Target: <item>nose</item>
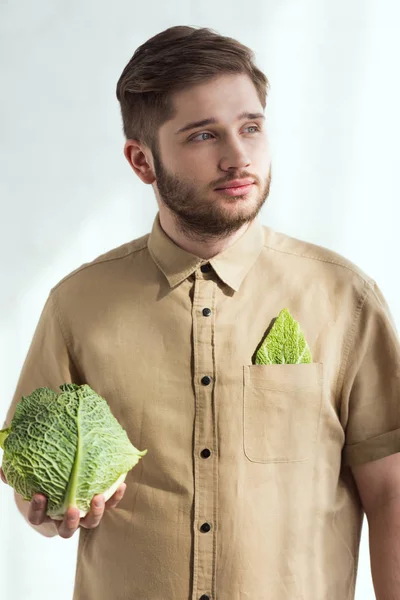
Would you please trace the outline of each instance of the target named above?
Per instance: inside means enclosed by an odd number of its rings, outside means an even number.
[[[251,165],[251,161],[246,150],[240,140],[234,138],[223,144],[222,155],[219,162],[219,166],[222,171],[236,170],[248,167]]]

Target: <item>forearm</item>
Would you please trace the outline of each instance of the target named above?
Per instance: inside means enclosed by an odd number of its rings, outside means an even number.
[[[59,534],[56,527],[53,522],[45,522],[40,525],[33,525],[28,519],[29,502],[25,501],[22,496],[15,492],[14,495],[16,504],[20,512],[30,526],[36,531],[42,535],[46,537],[53,537]]]
[[[400,600],[400,499],[396,498],[379,508],[371,514],[367,515],[369,530],[369,537],[371,568],[371,572],[376,596],[376,600]]]

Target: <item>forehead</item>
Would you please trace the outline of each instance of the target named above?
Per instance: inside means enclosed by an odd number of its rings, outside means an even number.
[[[166,129],[176,129],[190,121],[205,119],[212,117],[222,122],[236,120],[238,114],[245,112],[263,112],[263,108],[257,94],[256,88],[248,75],[244,74],[229,74],[216,77],[209,81],[191,87],[176,93],[171,98],[175,112],[174,118],[164,124]]]

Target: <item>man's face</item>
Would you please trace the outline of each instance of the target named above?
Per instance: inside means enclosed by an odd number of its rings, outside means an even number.
[[[263,109],[251,79],[245,74],[231,74],[222,76],[175,94],[172,99],[176,110],[176,116],[162,125],[159,130],[158,147],[153,152],[156,181],[154,185],[161,213],[165,206],[172,212],[180,229],[192,237],[203,239],[210,237],[225,237],[255,218],[268,196],[271,182],[271,163]],[[254,183],[231,192],[217,189],[237,179],[249,179]],[[197,123],[206,119],[215,119],[215,123],[199,125],[181,132],[179,130],[192,123]]]

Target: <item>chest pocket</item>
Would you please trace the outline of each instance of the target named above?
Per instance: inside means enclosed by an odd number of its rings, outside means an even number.
[[[318,432],[322,399],[323,363],[249,365],[243,366],[243,435],[244,453],[250,461],[259,463],[280,462],[286,463],[307,460],[314,453]]]

